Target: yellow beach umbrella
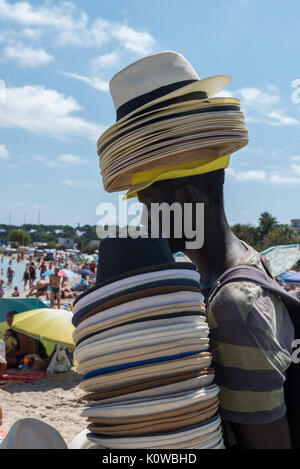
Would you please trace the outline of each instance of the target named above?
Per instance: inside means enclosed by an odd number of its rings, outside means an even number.
[[[45,339],[60,344],[74,346],[72,335],[75,328],[72,324],[73,313],[70,311],[58,309],[43,308],[43,309],[30,310],[15,316],[12,327],[15,331],[20,332],[38,339]]]

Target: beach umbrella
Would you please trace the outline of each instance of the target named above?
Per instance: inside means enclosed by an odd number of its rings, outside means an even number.
[[[58,273],[59,276],[66,278],[73,278],[78,276],[78,274],[68,269],[60,269]],[[53,269],[41,274],[44,276],[50,276],[55,274],[55,270]]]
[[[74,346],[74,344],[72,336],[74,329],[72,322],[73,313],[71,311],[56,309],[45,308],[43,309],[38,309],[25,312],[15,316],[12,327],[15,331],[23,333],[38,339],[45,339],[52,342],[63,345]]]
[[[84,276],[95,276],[96,274],[90,270],[88,269],[82,269],[77,272],[77,273]]]
[[[282,279],[283,278],[285,282],[290,283],[296,284],[300,284],[300,270],[299,272],[295,272],[282,275]]]
[[[260,253],[270,269],[273,276],[277,276],[291,269],[294,264],[300,259],[300,255],[299,244],[295,244],[293,245],[289,245],[275,246],[268,249]]]
[[[22,313],[28,310],[31,310],[35,308],[47,308],[42,301],[36,298],[26,299],[28,298],[2,298],[0,301],[0,322],[6,322],[6,316],[10,311],[14,311],[18,313]]]

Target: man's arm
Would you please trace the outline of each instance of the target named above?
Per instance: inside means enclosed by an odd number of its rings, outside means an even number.
[[[286,416],[285,416],[275,422],[263,424],[239,424],[230,422],[238,442],[239,447],[243,449],[292,449],[290,434]]]

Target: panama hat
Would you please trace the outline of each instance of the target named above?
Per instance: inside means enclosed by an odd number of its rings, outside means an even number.
[[[0,445],[0,449],[67,449],[67,445],[57,430],[53,427],[42,421],[37,419],[28,418],[26,419],[22,419],[14,423],[4,440]]]
[[[110,83],[110,90],[116,111],[116,123],[104,132],[99,139],[97,145],[104,188],[109,192],[128,190],[127,197],[135,196],[137,192],[160,180],[200,174],[228,167],[230,159],[230,154],[240,149],[248,143],[248,137],[243,115],[240,111],[240,101],[234,98],[212,98],[231,82],[230,75],[219,75],[201,79],[186,58],[175,52],[166,51],[145,57],[130,65],[113,77]]]
[[[126,384],[125,386],[120,385],[114,389],[112,388],[107,391],[98,392],[86,394],[82,399],[88,402],[99,401],[108,399],[121,398],[125,395],[132,394],[149,390],[159,391],[160,386],[166,386],[170,384],[178,383],[191,380],[195,378],[202,377],[212,377],[212,380],[209,379],[206,385],[210,385],[214,378],[214,371],[211,367],[200,371],[192,372],[184,372],[175,376],[168,377],[164,377],[157,379],[150,378],[149,380],[145,380],[139,384],[135,383],[136,384],[130,385]]]
[[[182,429],[166,433],[160,433],[147,436],[122,438],[108,437],[101,436],[93,433],[88,436],[91,441],[103,444],[110,448],[116,448],[120,449],[131,448],[155,448],[159,449],[176,448],[189,448],[191,444],[200,444],[211,440],[221,435],[221,421],[219,416],[216,416],[205,422]]]
[[[117,121],[124,119],[128,119],[132,114],[170,99],[178,98],[193,93],[197,93],[198,99],[204,99],[214,95],[225,88],[231,81],[230,75],[218,75],[203,79],[200,79],[198,75],[189,62],[180,54],[170,51],[166,51],[151,55],[141,59],[130,65],[115,75],[110,82],[110,90],[117,114]]]
[[[163,362],[154,363],[142,366],[138,366],[110,373],[89,378],[81,381],[80,388],[87,392],[97,392],[115,388],[121,386],[129,385],[160,378],[171,377],[178,376],[178,381],[181,380],[180,376],[190,372],[198,372],[211,366],[212,358],[209,353],[201,354],[192,355],[187,357],[170,360]]]

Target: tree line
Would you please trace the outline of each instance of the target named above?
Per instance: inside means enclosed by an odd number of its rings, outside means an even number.
[[[35,242],[42,242],[47,244],[49,248],[55,248],[58,243],[58,238],[73,238],[77,244],[79,249],[82,249],[90,243],[90,241],[97,240],[96,226],[87,225],[74,227],[67,225],[43,225],[27,224],[20,226],[11,226],[4,224],[0,224],[0,240],[5,243],[10,242],[14,242],[26,246]],[[269,212],[265,212],[260,215],[257,226],[249,224],[236,224],[231,227],[234,234],[239,238],[255,248],[256,250],[261,251],[275,245],[283,245],[300,243],[300,237],[292,229],[289,225],[282,225]],[[117,233],[119,229],[117,226]]]

